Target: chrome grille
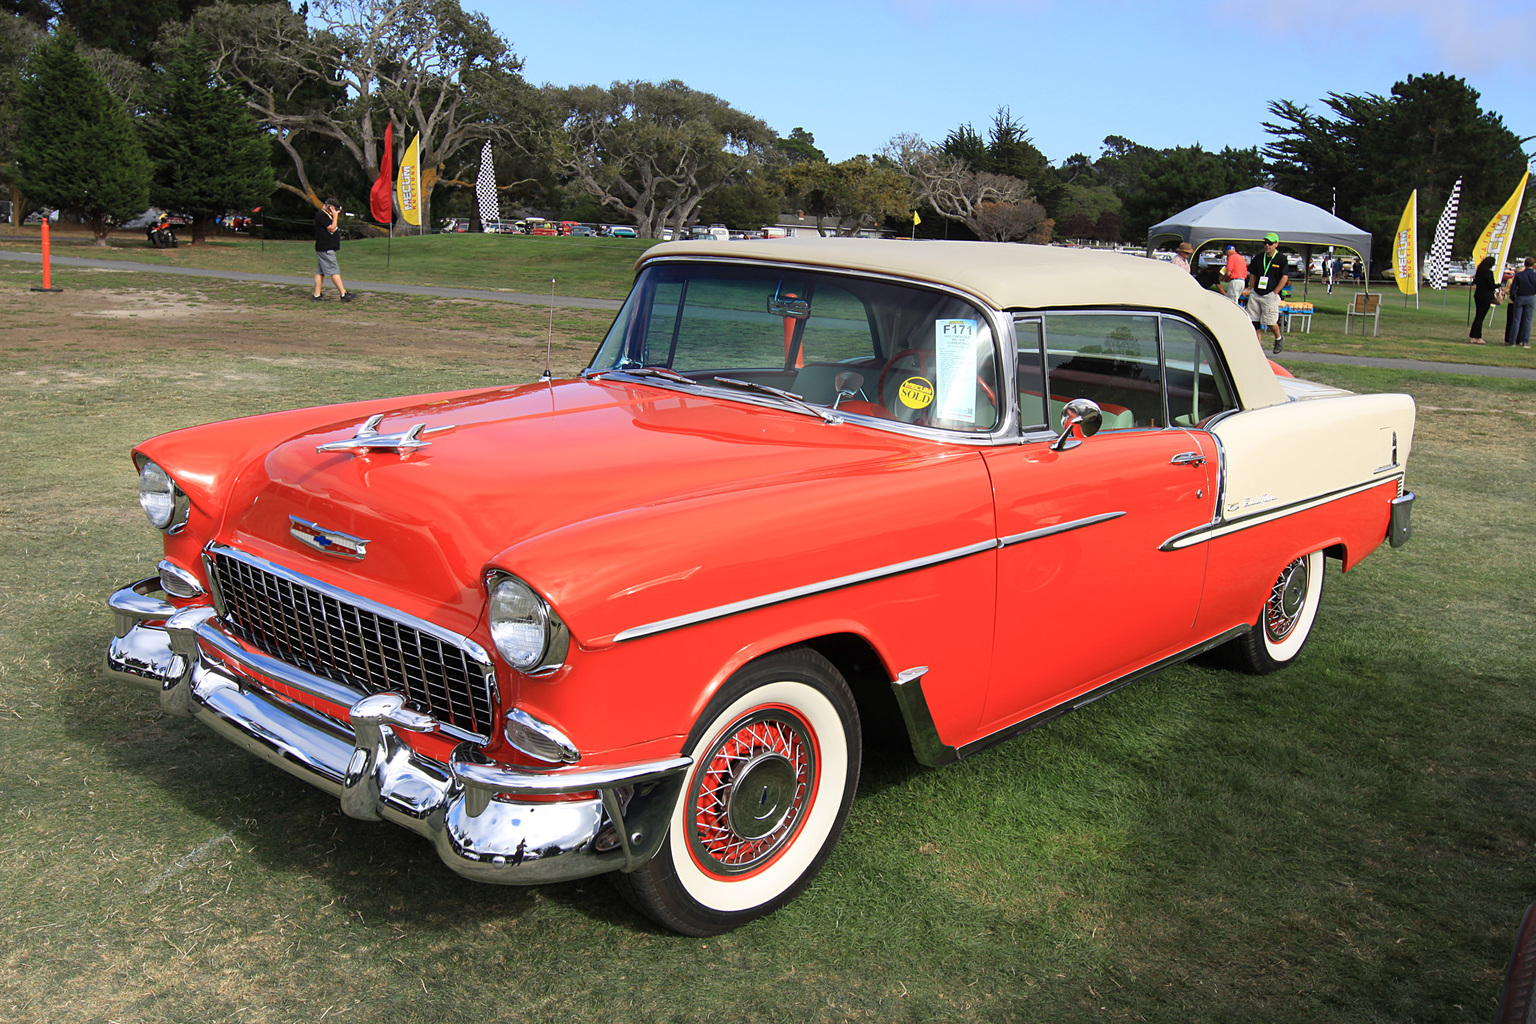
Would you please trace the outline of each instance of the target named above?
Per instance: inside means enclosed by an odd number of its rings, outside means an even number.
[[[223,551],[208,553],[221,602],[222,622],[228,631],[263,652],[306,671],[369,693],[398,692],[444,723],[483,740],[492,733],[492,696],[486,668],[460,646],[338,595],[311,587]]]

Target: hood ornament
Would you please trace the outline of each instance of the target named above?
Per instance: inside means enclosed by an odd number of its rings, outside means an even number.
[[[385,414],[374,414],[363,423],[352,438],[316,446],[317,453],[344,451],[359,453],[373,451],[392,451],[404,453],[427,446],[431,443],[420,439],[422,435],[454,429],[453,425],[426,428],[425,423],[417,423],[403,432],[391,434],[380,434],[377,429]]]

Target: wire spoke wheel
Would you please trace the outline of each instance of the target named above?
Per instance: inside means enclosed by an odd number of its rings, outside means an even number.
[[[1305,609],[1308,586],[1308,571],[1306,558],[1299,558],[1286,567],[1277,580],[1265,607],[1264,626],[1269,640],[1278,643],[1283,641],[1293,632]]]
[[[798,646],[770,654],[736,671],[711,699],[682,748],[693,761],[665,841],[652,859],[629,873],[610,876],[619,890],[634,906],[664,926],[684,934],[702,936],[722,933],[779,908],[803,889],[820,870],[846,822],[858,780],[861,751],[860,720],[853,696],[839,671],[819,653]]]
[[[1322,551],[1316,551],[1288,563],[1279,573],[1266,596],[1257,622],[1249,632],[1233,640],[1226,649],[1235,668],[1255,674],[1267,674],[1278,670],[1293,662],[1309,639],[1318,611],[1324,575],[1324,557]]]
[[[806,724],[788,709],[767,709],[755,713],[727,730],[712,748],[690,794],[687,823],[691,854],[705,869],[723,876],[752,870],[772,858],[792,838],[802,819],[812,793],[816,763],[813,739]]]

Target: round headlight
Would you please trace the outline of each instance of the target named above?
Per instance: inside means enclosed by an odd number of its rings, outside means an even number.
[[[139,503],[152,525],[161,530],[166,530],[172,523],[176,507],[176,486],[166,472],[154,462],[146,461],[139,472]]]
[[[508,577],[499,580],[491,591],[489,617],[491,633],[496,648],[512,667],[520,671],[528,671],[538,666],[546,651],[549,631],[549,613],[544,601],[520,580]]]

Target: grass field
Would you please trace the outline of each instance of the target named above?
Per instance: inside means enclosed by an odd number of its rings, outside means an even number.
[[[549,294],[553,277],[558,295],[621,299],[627,294],[634,261],[655,242],[644,240],[576,237],[547,237],[469,234],[465,233],[344,241],[340,254],[342,279]],[[261,242],[247,238],[231,238],[159,251],[146,245],[141,232],[120,231],[109,237],[109,247],[96,247],[87,236],[74,231],[53,233],[51,244],[53,255],[98,259],[118,259],[172,266],[313,277],[316,264],[312,241]],[[0,234],[0,250],[39,251],[40,237],[36,228],[25,232]]]
[[[310,307],[288,290],[69,270],[56,297],[26,292],[24,268],[0,266],[0,430],[0,882],[0,1021],[393,1021],[427,1024],[529,1020],[1349,1022],[1490,1020],[1515,927],[1536,894],[1536,695],[1530,594],[1536,589],[1536,383],[1336,367],[1305,367],[1307,375],[1360,390],[1409,390],[1421,405],[1408,485],[1419,493],[1412,544],[1379,552],[1346,577],[1331,563],[1318,628],[1298,666],[1262,680],[1201,663],[1171,670],[947,770],[918,769],[903,749],[871,750],[846,836],[811,889],[775,916],[704,942],[663,933],[627,908],[601,879],[534,889],[480,887],[452,875],[426,844],[396,827],[347,819],[333,799],[237,750],[197,724],[164,717],[151,695],[101,678],[109,591],[152,572],[160,542],[136,506],[129,446],[172,427],[282,407],[534,377],[544,361],[547,310],[375,295],[352,307]],[[569,312],[554,327],[557,370],[583,364],[608,316]]]

